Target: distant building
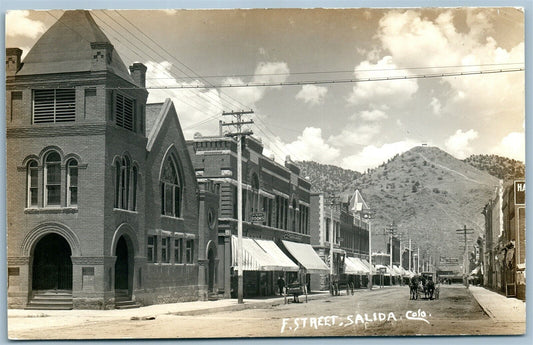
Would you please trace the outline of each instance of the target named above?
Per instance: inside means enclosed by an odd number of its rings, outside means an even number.
[[[66,11],[64,15],[38,40],[21,63],[21,49],[6,48],[7,227],[8,307],[106,309],[131,304],[147,304],[205,299],[213,281],[217,255],[217,216],[218,200],[208,188],[199,188],[173,102],[146,105],[145,65],[135,63],[127,69],[112,45],[87,11]]]
[[[353,210],[353,198],[342,200],[337,204],[331,205],[330,200],[328,203],[328,196],[323,193],[313,193],[311,196],[311,243],[320,257],[330,266],[331,245],[333,240],[333,274],[335,279],[345,282],[352,279],[357,287],[366,286],[367,280],[362,279],[367,273],[360,272],[356,274],[348,272],[350,267],[348,262],[349,258],[368,259],[368,223],[362,220]],[[325,272],[313,275],[311,287],[314,290],[325,290],[329,289],[329,272]],[[352,275],[359,277],[348,277]]]

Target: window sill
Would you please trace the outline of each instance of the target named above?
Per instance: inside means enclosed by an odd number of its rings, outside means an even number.
[[[78,213],[78,208],[76,207],[50,207],[46,208],[25,208],[24,211],[25,214],[69,214]]]
[[[134,214],[138,214],[138,212],[137,211],[124,209],[118,208],[113,208],[113,211],[118,211]]]
[[[175,220],[179,220],[183,221],[185,219],[181,217],[176,217],[168,215],[161,215],[162,218],[172,219]]]

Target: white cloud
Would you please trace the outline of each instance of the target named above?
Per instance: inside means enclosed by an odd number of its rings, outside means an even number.
[[[215,117],[221,114],[223,105],[217,90],[211,89],[151,89],[148,98],[149,103],[163,102],[166,98],[170,98],[174,103],[182,129],[186,138],[192,138],[195,132],[199,132],[205,135],[218,133],[218,122]],[[160,63],[150,61],[146,63],[147,69],[147,86],[173,86],[180,83],[170,75],[172,65],[169,61],[164,61]],[[199,80],[193,80],[187,85],[203,85]]]
[[[168,15],[173,15],[177,13],[177,10],[173,9],[166,9],[162,11]]]
[[[378,124],[373,123],[369,124],[364,124],[354,125],[356,124],[349,125],[342,130],[341,133],[335,136],[331,136],[327,141],[333,145],[344,147],[351,147],[355,145],[365,145],[369,143],[376,135],[380,133],[381,128]]]
[[[388,115],[383,111],[378,109],[375,109],[371,110],[366,110],[362,111],[355,115],[358,116],[361,120],[368,121],[376,121],[383,120],[388,118]]]
[[[489,34],[493,29],[490,16],[478,9],[467,9],[466,14],[467,30],[458,30],[455,24],[454,11],[450,10],[442,13],[434,20],[429,19],[417,10],[394,10],[387,13],[380,19],[377,37],[381,42],[382,48],[388,51],[397,65],[403,67],[429,67],[425,72],[470,72],[494,68],[478,66],[486,64],[524,63],[524,46],[523,42],[508,50],[501,47]],[[452,87],[451,102],[446,102],[447,107],[459,106],[480,116],[489,116],[496,113],[497,109],[503,109],[515,111],[523,110],[524,79],[524,72],[487,74],[464,77],[443,78],[442,82]],[[439,66],[464,66],[447,69],[433,67]]]
[[[34,38],[45,32],[46,28],[42,22],[34,20],[28,18],[30,12],[27,10],[13,10],[7,12],[5,20],[6,20],[6,36],[24,36]]]
[[[284,145],[285,152],[288,152],[293,160],[311,160],[326,164],[332,164],[340,157],[340,150],[327,144],[322,137],[322,132],[320,128],[310,127],[306,127],[303,131],[301,135],[298,136],[296,140],[288,144]]]
[[[358,82],[353,88],[351,93],[348,98],[348,102],[353,104],[370,103],[378,106],[381,104],[391,104],[400,105],[405,103],[410,100],[412,95],[416,93],[418,89],[418,84],[416,80],[411,79],[405,80],[380,81],[362,82]],[[355,69],[354,73],[357,79],[373,79],[378,78],[401,77],[409,75],[409,72],[398,68],[391,56],[386,56],[374,64],[368,61],[361,62]]]
[[[397,154],[401,154],[420,144],[416,142],[408,139],[406,140],[385,144],[380,147],[372,145],[364,147],[361,151],[356,154],[342,158],[342,168],[351,169],[361,172],[365,172],[368,168],[373,168],[378,166],[385,161],[393,157]]]
[[[251,83],[283,83],[288,78],[290,71],[286,62],[260,62],[256,68]],[[239,100],[239,102],[253,108],[256,102],[263,98],[264,94],[269,90],[282,88],[279,86],[273,86],[269,87],[240,87],[226,88],[223,92],[230,97]],[[226,78],[222,84],[241,85],[247,84],[240,78]]]
[[[435,115],[439,115],[441,113],[442,107],[441,103],[440,102],[436,97],[432,97],[432,99],[430,103],[430,106],[432,110]]]
[[[469,146],[471,141],[477,138],[478,134],[475,130],[471,129],[465,132],[459,129],[445,141],[445,146],[448,152],[456,157],[456,158],[463,159],[469,156],[472,152],[472,148]]]
[[[324,103],[324,101],[328,88],[314,85],[303,85],[301,89],[296,96],[296,99],[302,100],[306,103],[308,103],[312,105],[316,105]]]
[[[502,156],[518,160],[524,162],[525,160],[525,132],[511,132],[503,138],[499,144],[490,151],[493,153]]]

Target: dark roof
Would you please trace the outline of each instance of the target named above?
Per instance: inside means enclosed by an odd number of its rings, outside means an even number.
[[[24,64],[17,75],[27,75],[57,73],[80,72],[90,71],[94,53],[91,47],[91,43],[111,43],[96,23],[88,11],[84,10],[65,11],[60,19],[47,30],[30,50],[24,60]],[[110,59],[107,63],[107,70],[132,83],[134,83],[126,67],[114,48]]]

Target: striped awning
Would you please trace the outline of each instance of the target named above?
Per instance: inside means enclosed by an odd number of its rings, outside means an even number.
[[[301,266],[306,269],[308,273],[322,273],[330,271],[329,267],[325,264],[315,251],[311,245],[307,244],[288,241],[283,240],[282,242],[285,247],[292,256],[298,261]]]
[[[277,247],[273,241],[260,240],[244,237],[243,236],[242,241],[243,252],[242,257],[244,271],[298,271],[299,267],[291,260]],[[232,236],[232,267],[237,268],[237,260],[238,240],[237,236]]]
[[[348,257],[345,258],[345,262],[344,269],[345,269],[344,273],[347,274],[352,274],[356,275],[363,274],[363,272],[360,267],[356,264],[357,263],[351,260],[354,258]]]
[[[359,258],[352,258],[362,269],[364,274],[366,274],[370,272],[369,265],[367,262],[366,264]]]

